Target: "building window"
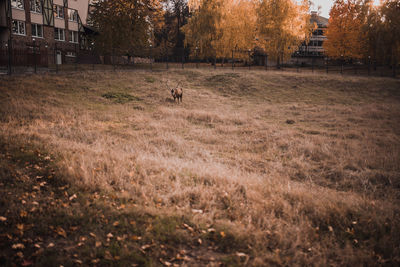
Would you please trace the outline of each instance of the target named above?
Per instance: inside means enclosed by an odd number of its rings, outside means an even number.
[[[72,9],[68,9],[68,17],[69,21],[79,22],[78,21],[78,14],[77,10]]]
[[[76,31],[69,31],[69,41],[72,43],[78,43],[78,32]]]
[[[69,57],[76,57],[76,53],[74,52],[66,52],[66,56]]]
[[[61,41],[65,41],[65,30],[63,29],[58,28],[54,28],[55,32],[55,40]]]
[[[11,0],[11,5],[13,8],[24,9],[24,4],[23,2],[25,1],[21,0]]]
[[[12,32],[15,34],[21,35],[25,35],[26,31],[25,30],[25,22],[21,21],[13,20],[12,23]]]
[[[40,0],[30,0],[30,8],[31,12],[40,13],[42,13],[42,9],[41,2]]]
[[[43,38],[43,26],[39,24],[32,24],[32,36],[34,37],[38,37]]]
[[[58,18],[63,19],[64,17],[64,10],[63,6],[55,5],[54,6],[53,10],[54,8],[55,17]]]

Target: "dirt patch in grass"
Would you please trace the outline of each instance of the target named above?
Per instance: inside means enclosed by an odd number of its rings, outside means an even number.
[[[104,94],[103,93],[102,97],[109,99],[116,103],[123,104],[132,101],[141,101],[142,99],[138,97],[130,95],[130,94],[114,92],[109,92]]]

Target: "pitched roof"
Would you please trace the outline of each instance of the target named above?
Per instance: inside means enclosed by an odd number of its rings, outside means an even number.
[[[329,19],[318,15],[317,12],[313,11],[312,13],[311,11],[311,17],[310,19],[312,23],[314,22],[320,27],[327,27],[329,22]]]

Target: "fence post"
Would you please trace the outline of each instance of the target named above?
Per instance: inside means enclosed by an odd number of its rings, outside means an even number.
[[[248,61],[249,59],[248,63],[249,71],[251,69],[250,60],[250,55],[251,51],[249,48],[248,53]]]
[[[195,48],[196,52],[196,68],[198,68],[198,47]]]
[[[232,70],[234,70],[234,50],[232,50]]]
[[[328,58],[326,58],[326,74],[328,74],[329,70],[329,64],[328,66],[329,62]]]
[[[182,69],[184,69],[184,47],[182,47]]]
[[[150,59],[151,71],[153,71],[153,48],[152,50],[153,47],[151,43],[150,45]]]
[[[341,55],[341,74],[343,74],[343,55]]]
[[[169,61],[168,51],[168,47],[166,47],[166,69],[168,70],[169,69],[169,65],[168,61]]]
[[[371,62],[370,58],[372,57],[368,56],[368,76],[370,76],[370,70]]]
[[[12,42],[10,38],[8,41],[8,45],[6,44],[8,51],[8,75],[11,75],[12,73]]]
[[[314,73],[314,66],[315,62],[314,64],[315,60],[315,57],[312,57],[312,73]]]
[[[217,68],[216,63],[216,54],[215,52],[214,59],[214,69],[216,69]]]
[[[265,69],[267,72],[268,68],[268,55],[266,55],[265,58]]]
[[[33,50],[34,66],[34,72],[36,75],[37,71],[37,67],[36,56],[36,41],[34,37],[33,39]]]
[[[56,69],[56,73],[58,73],[58,69],[57,56],[57,44],[55,41],[54,46],[54,61]]]
[[[77,44],[75,44],[75,71],[79,70],[78,69],[78,57]]]

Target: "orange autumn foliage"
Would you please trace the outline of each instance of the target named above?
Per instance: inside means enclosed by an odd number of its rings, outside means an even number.
[[[365,15],[363,11],[363,3],[359,0],[336,0],[330,12],[329,26],[326,33],[327,41],[323,43],[327,56],[334,58],[363,58],[367,50],[366,37],[365,31],[363,31],[363,27],[365,19]]]

